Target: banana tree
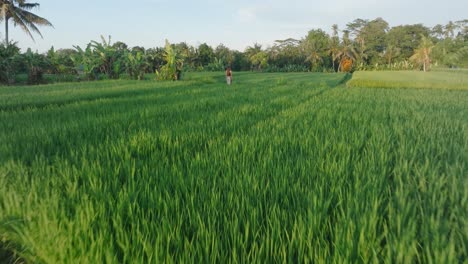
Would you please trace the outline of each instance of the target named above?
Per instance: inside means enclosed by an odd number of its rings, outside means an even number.
[[[141,52],[142,51],[137,51],[136,54],[135,54],[131,52],[127,52],[126,56],[125,65],[126,70],[132,79],[142,80],[144,77],[144,75],[149,67],[150,66],[146,57],[145,53]]]
[[[183,60],[177,52],[177,51],[173,49],[170,43],[166,40],[165,49],[164,56],[163,54],[164,59],[167,63],[158,70],[156,70],[156,78],[159,80],[177,80],[180,78],[180,74],[183,67]]]
[[[79,74],[81,72],[85,74],[88,79],[97,79],[97,75],[99,70],[100,64],[98,57],[94,55],[94,51],[89,43],[85,50],[78,46],[74,46],[78,53],[71,58]]]
[[[121,72],[123,68],[123,56],[124,56],[123,52],[119,52],[116,48],[111,45],[111,37],[109,36],[108,40],[101,36],[102,43],[95,41],[91,41],[90,45],[94,50],[93,54],[97,57],[100,62],[99,70],[110,78],[115,79],[119,78]]]
[[[120,50],[110,44],[110,35],[108,41],[101,36],[102,43],[95,41],[91,41],[84,50],[78,46],[74,46],[78,53],[73,59],[76,66],[83,70],[85,74],[92,79],[96,79],[98,73],[103,73],[109,78],[117,79],[122,72],[124,64],[124,59],[125,51]]]

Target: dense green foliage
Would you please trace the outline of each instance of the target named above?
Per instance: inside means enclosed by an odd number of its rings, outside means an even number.
[[[332,72],[362,70],[411,70],[415,69],[430,70],[431,65],[442,67],[459,68],[468,67],[468,20],[450,22],[446,25],[437,25],[431,29],[421,24],[390,27],[386,21],[381,18],[371,20],[357,19],[349,23],[340,31],[337,25],[333,25],[331,35],[321,29],[312,29],[301,39],[292,39],[276,40],[272,46],[266,48],[256,43],[246,48],[243,52],[232,50],[222,44],[214,48],[205,43],[193,47],[184,42],[171,44],[171,53],[177,56],[178,72],[201,71],[221,71],[228,65],[235,71],[292,72]],[[102,41],[92,41],[84,48],[77,46],[73,49],[56,50],[52,47],[46,54],[35,54],[37,58],[48,63],[32,69],[38,69],[45,74],[56,74],[61,75],[80,74],[77,80],[118,79],[122,76],[129,76],[134,79],[143,79],[144,74],[158,72],[158,79],[173,79],[175,66],[167,63],[167,46],[147,49],[138,46],[130,48],[125,43],[118,41],[114,43],[102,37]],[[21,66],[24,63],[20,56],[20,66],[13,64],[7,72],[8,78],[0,78],[0,83],[11,84],[17,74],[30,74],[26,68]],[[0,67],[13,58],[0,53]],[[28,81],[34,84],[44,82],[43,78],[37,81]],[[345,63],[351,69],[342,69]]]
[[[164,55],[163,57],[166,63],[165,65],[155,72],[158,80],[179,80],[181,71],[183,66],[183,61],[180,57],[180,54],[174,49],[170,43],[166,40]]]
[[[348,87],[375,88],[425,88],[448,89],[461,89],[468,90],[468,70],[439,70],[426,73],[418,71],[386,71],[372,72],[368,71],[356,72],[353,74],[352,78],[347,84]]]
[[[20,50],[17,46],[13,45],[5,46],[7,45],[0,45],[0,83],[10,84],[14,82],[14,77],[18,67],[16,64],[18,63],[18,58]]]
[[[105,81],[90,83],[61,84],[33,87],[1,87],[0,92],[0,246],[0,256],[13,252],[23,259],[35,263],[159,263],[163,262],[226,263],[319,262],[457,263],[468,259],[466,241],[468,153],[468,91],[435,89],[349,89],[340,84],[348,77],[342,74],[278,74],[236,73],[234,85],[226,87],[222,73],[188,74],[182,82]]]
[[[27,75],[26,82],[28,84],[39,84],[44,82],[42,77],[45,70],[49,65],[49,63],[45,56],[39,54],[36,52],[32,52],[29,48],[26,52],[21,54],[19,49],[13,44],[8,45],[0,45],[0,83],[11,84],[15,84],[17,75],[22,72]]]

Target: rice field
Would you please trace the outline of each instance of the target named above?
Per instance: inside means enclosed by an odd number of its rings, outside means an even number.
[[[191,73],[180,82],[126,81],[108,81],[21,87],[0,87],[0,262],[13,262],[18,259],[27,263],[324,263],[463,263],[467,261],[468,220],[468,91],[447,89],[390,89],[346,88],[343,83],[347,76],[340,74],[280,74],[234,73],[234,85],[226,86],[223,73]]]
[[[427,72],[417,71],[369,71],[355,72],[352,79],[347,84],[348,87],[383,88],[424,88],[458,90],[468,90],[468,70],[464,69],[455,69],[451,70],[447,69],[448,70],[436,70]]]

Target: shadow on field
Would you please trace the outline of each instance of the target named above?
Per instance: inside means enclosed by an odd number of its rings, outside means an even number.
[[[22,260],[20,259],[19,258],[15,253],[8,249],[6,247],[4,243],[0,241],[0,263],[5,264],[17,264],[26,263]]]
[[[336,86],[339,86],[345,84],[350,80],[352,79],[352,73],[346,73],[342,79],[338,82]]]

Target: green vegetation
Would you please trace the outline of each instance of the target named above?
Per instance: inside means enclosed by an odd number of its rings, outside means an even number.
[[[56,50],[52,47],[46,54],[33,53],[29,50],[23,53],[12,43],[8,45],[0,44],[0,83],[8,85],[14,84],[18,85],[16,75],[28,74],[27,84],[42,84],[48,81],[42,74],[70,75],[75,74],[79,80],[100,80],[104,76],[108,79],[120,79],[123,74],[139,81],[148,73],[156,74],[157,80],[179,79],[181,72],[204,71],[221,71],[229,65],[234,71],[289,72],[342,72],[372,70],[430,70],[433,66],[451,68],[468,68],[468,20],[450,21],[446,26],[438,25],[431,29],[421,24],[391,27],[382,17],[373,20],[357,19],[347,24],[344,29],[339,30],[337,25],[333,25],[331,35],[320,29],[310,29],[302,39],[289,38],[275,41],[272,46],[266,48],[257,43],[246,48],[243,52],[230,49],[222,44],[214,48],[204,42],[196,47],[183,42],[147,49],[139,46],[129,47],[124,43],[119,41],[112,43],[110,38],[101,37],[102,42],[92,41],[85,47],[74,46],[74,49],[62,49]]]
[[[158,80],[178,80],[180,79],[180,75],[183,65],[183,61],[180,57],[180,56],[172,47],[170,43],[166,40],[165,51],[163,56],[166,63],[164,66],[162,66],[160,70],[156,70],[155,74]]]
[[[15,26],[20,26],[23,31],[24,31],[34,40],[33,36],[31,32],[32,31],[38,34],[42,37],[42,35],[37,27],[38,26],[53,26],[48,20],[37,15],[29,11],[35,8],[39,8],[40,4],[38,3],[30,3],[26,0],[0,0],[0,21],[3,21],[5,25],[5,43],[8,47],[9,43],[9,20],[11,19]]]
[[[340,85],[347,77],[343,74],[319,74],[303,73],[281,74],[237,73],[234,84],[227,88],[222,73],[187,73],[182,82],[111,81],[0,88],[0,256],[9,259],[13,255],[31,263],[156,263],[167,262],[224,263],[321,262],[458,263],[468,259],[466,242],[468,153],[468,92],[463,90],[429,89],[347,89]]]
[[[348,87],[375,88],[420,88],[455,89],[461,89],[468,90],[468,70],[443,70],[439,71],[434,71],[427,73],[419,71],[389,71],[367,72],[355,72],[351,80],[347,84]]]

